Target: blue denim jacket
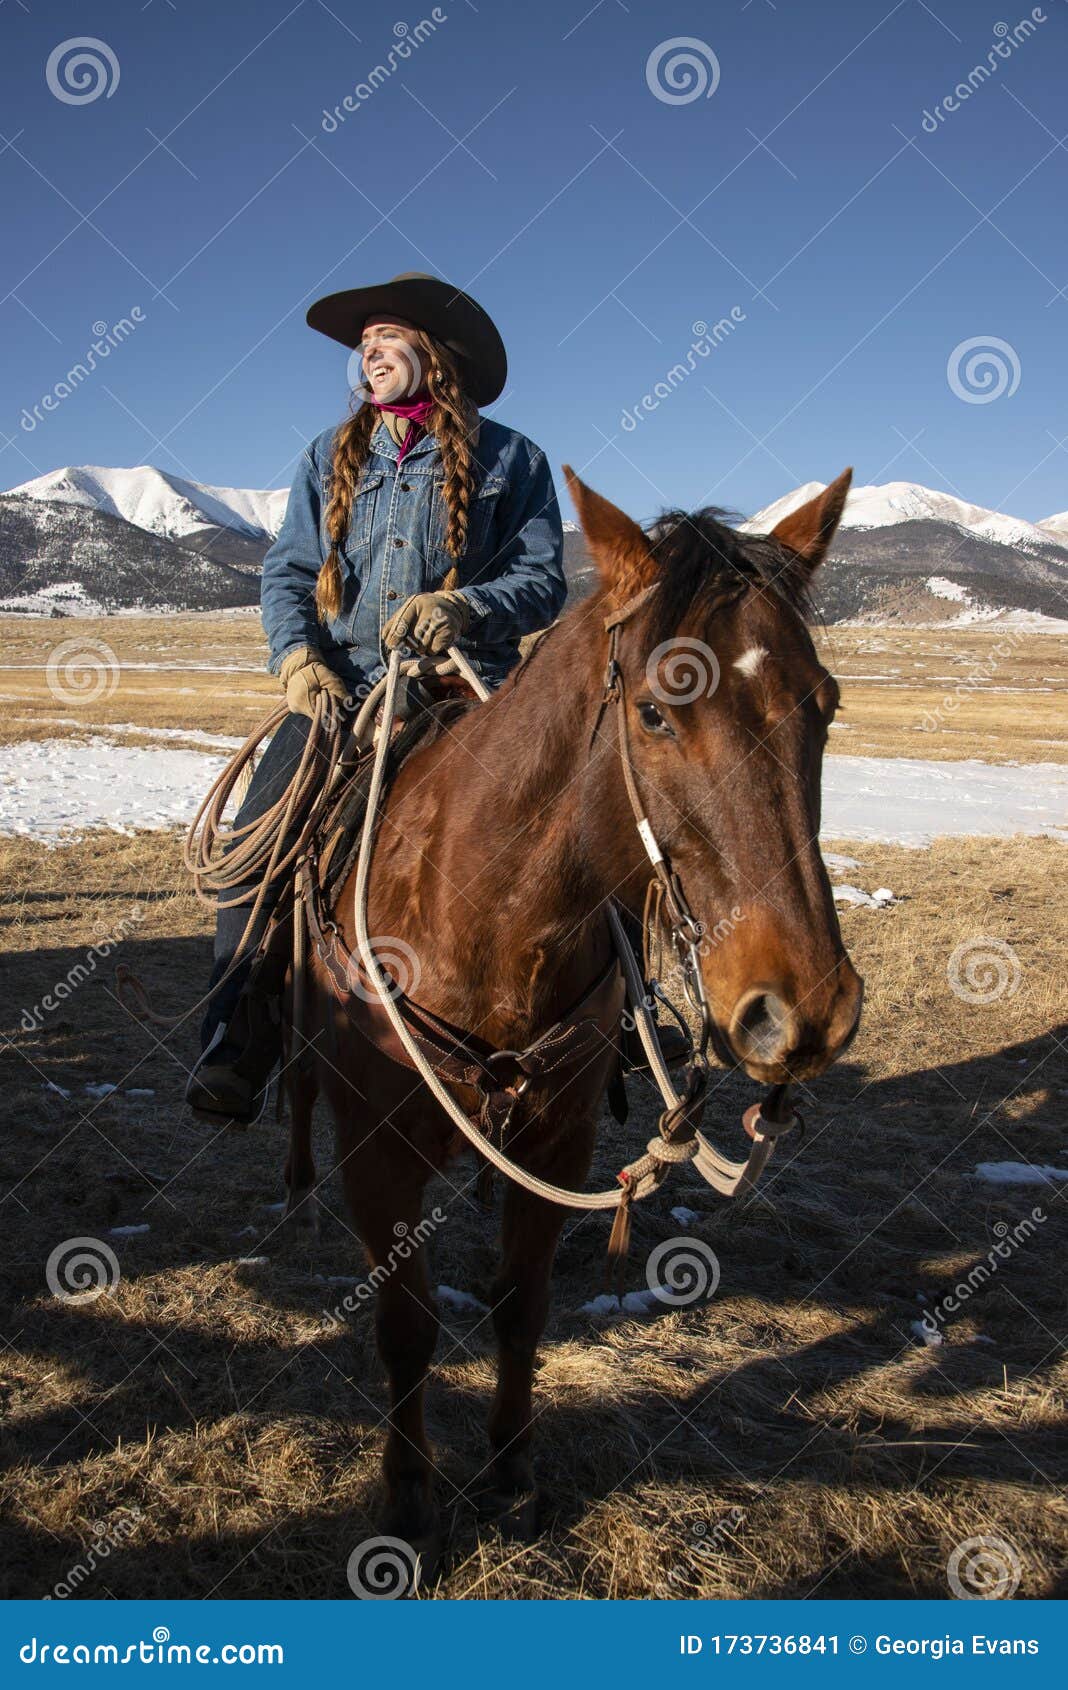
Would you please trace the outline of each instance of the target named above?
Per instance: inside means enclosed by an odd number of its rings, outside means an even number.
[[[324,624],[318,620],[314,599],[317,575],[331,548],[323,525],[329,497],[334,427],[322,432],[302,454],[279,535],[264,559],[261,588],[262,617],[269,643],[269,671],[277,673],[287,653],[303,645],[318,647],[332,667],[352,685],[376,678],[388,656],[381,643],[381,629],[409,595],[438,587],[454,562],[445,549],[446,508],[441,494],[442,462],[436,438],[425,433],[397,466],[398,448],[382,422],[374,432],[351,514],[348,536],[339,551],[343,580],[341,613]],[[474,613],[461,647],[490,684],[498,683],[518,659],[520,636],[549,625],[559,613],[567,592],[562,566],[562,524],[546,456],[529,439],[497,422],[482,417],[474,449],[476,488],[470,503],[467,550],[459,562],[459,584]]]

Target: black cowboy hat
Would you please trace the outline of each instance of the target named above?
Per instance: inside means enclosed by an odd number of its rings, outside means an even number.
[[[352,350],[359,344],[364,326],[371,316],[380,313],[404,318],[441,341],[457,358],[464,390],[476,406],[490,405],[503,391],[507,374],[507,360],[503,341],[492,319],[474,299],[437,277],[420,272],[402,273],[388,282],[334,293],[316,301],[307,312],[308,325]]]

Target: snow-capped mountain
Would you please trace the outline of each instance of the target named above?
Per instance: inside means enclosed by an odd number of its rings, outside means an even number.
[[[124,519],[149,532],[180,541],[199,535],[205,528],[229,529],[250,538],[275,538],[286,508],[287,490],[260,491],[202,485],[145,465],[132,468],[74,466],[58,469],[11,489],[14,495],[86,506]]]
[[[1060,544],[1068,545],[1068,510],[1043,519],[1037,526],[1044,532]]]
[[[843,528],[876,529],[914,521],[949,523],[980,538],[1012,546],[1041,548],[1068,543],[1068,513],[1046,519],[1042,524],[1034,524],[913,483],[899,481],[880,485],[854,486],[848,496],[841,524]],[[810,482],[794,490],[757,513],[746,526],[756,532],[767,532],[793,510],[823,490],[824,483]]]
[[[89,616],[139,611],[152,613],[189,610],[216,611],[254,606],[258,601],[258,583],[255,576],[158,534],[143,529],[117,515],[73,503],[0,495],[0,610],[28,615]]]
[[[1068,513],[1036,525],[913,483],[894,482],[851,489],[829,561],[816,579],[817,604],[827,620],[982,622],[1023,616],[1036,625],[1063,624],[1068,612]],[[794,509],[823,490],[824,483],[812,481],[767,506],[743,526],[754,532],[767,532]]]
[[[89,614],[127,610],[221,609],[257,603],[261,561],[284,516],[287,492],[234,489],[195,483],[147,466],[131,469],[78,466],[53,471],[0,496],[0,608],[30,614]],[[853,488],[830,558],[817,579],[818,608],[826,621],[985,621],[1011,616],[1043,619],[1068,617],[1068,511],[1033,524],[907,481]],[[579,527],[571,520],[564,522],[564,565],[573,601],[591,592],[596,576]],[[823,486],[813,481],[773,502],[743,526],[764,533]]]

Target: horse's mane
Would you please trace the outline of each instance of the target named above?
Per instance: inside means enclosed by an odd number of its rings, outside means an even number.
[[[662,569],[662,586],[650,603],[650,626],[655,641],[670,638],[684,622],[705,627],[725,601],[753,587],[774,595],[808,624],[815,614],[808,586],[808,573],[801,559],[769,535],[744,534],[730,524],[729,513],[715,506],[689,513],[679,510],[666,510],[648,531],[655,556]]]

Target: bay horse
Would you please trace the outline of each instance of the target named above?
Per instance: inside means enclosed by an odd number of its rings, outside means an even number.
[[[821,759],[840,694],[808,634],[809,582],[829,548],[846,499],[850,470],[762,537],[726,526],[719,512],[671,513],[649,534],[564,467],[599,579],[593,596],[569,610],[490,699],[464,708],[402,763],[379,822],[368,906],[374,949],[411,959],[405,987],[420,1007],[502,1051],[527,1047],[604,971],[613,954],[604,908],[610,897],[640,920],[650,870],[625,790],[616,717],[603,711],[609,614],[645,595],[621,630],[616,652],[625,680],[630,766],[651,823],[704,930],[718,933],[702,964],[718,1057],[767,1085],[815,1078],[844,1050],[858,1023],[863,985],[846,955],[819,845]],[[439,1322],[421,1250],[396,1251],[397,1237],[418,1235],[425,1185],[461,1148],[460,1134],[418,1078],[367,1039],[312,954],[308,1028],[313,1065],[291,1085],[290,1214],[306,1220],[315,1206],[310,1115],[319,1088],[333,1108],[345,1195],[377,1285],[376,1335],[390,1390],[382,1531],[424,1548],[436,1541],[432,1454],[424,1430],[424,1389]],[[509,1183],[504,1200],[500,1265],[491,1296],[500,1370],[488,1422],[490,1457],[483,1511],[504,1518],[532,1496],[532,1375],[564,1209]],[[580,1188],[589,1170],[600,1106],[618,1059],[615,1032],[597,1056],[563,1081],[546,1073],[530,1086],[507,1130],[506,1152],[523,1167],[559,1185]],[[350,952],[355,950],[353,876],[347,878],[332,917]],[[701,684],[678,687],[669,671],[680,663],[697,665]]]

